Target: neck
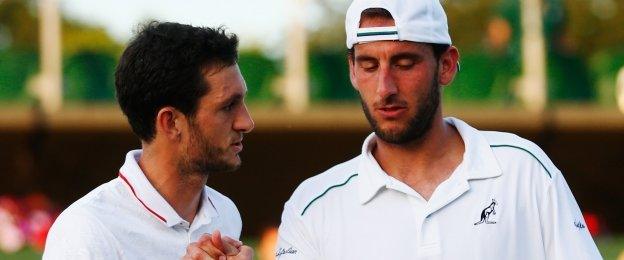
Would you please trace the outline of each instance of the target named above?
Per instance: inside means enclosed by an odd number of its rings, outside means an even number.
[[[199,208],[202,193],[208,177],[200,174],[183,174],[178,171],[176,158],[174,158],[168,153],[159,151],[167,151],[167,149],[156,149],[150,145],[143,144],[143,152],[138,162],[140,167],[148,180],[159,193],[172,207],[182,218],[191,224]]]
[[[373,155],[384,171],[389,175],[407,184],[428,200],[437,186],[449,177],[462,160],[464,151],[464,146],[462,138],[454,127],[444,122],[440,112],[434,119],[430,130],[421,139],[405,144],[391,144],[377,138],[377,145],[373,151]]]

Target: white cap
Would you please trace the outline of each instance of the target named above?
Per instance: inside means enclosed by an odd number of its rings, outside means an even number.
[[[347,48],[351,48],[357,43],[374,41],[389,40],[409,41],[416,42],[442,44],[452,45],[450,36],[448,32],[447,18],[439,0],[354,0],[351,4],[347,12],[345,22]],[[363,11],[370,8],[381,8],[387,10],[392,16],[396,26],[388,27],[381,27],[359,28],[361,15]]]

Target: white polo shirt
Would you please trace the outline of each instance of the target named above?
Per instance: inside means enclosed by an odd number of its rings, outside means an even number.
[[[198,240],[201,235],[218,229],[224,235],[239,239],[242,223],[238,210],[231,200],[209,187],[205,187],[202,196],[200,208],[191,224],[182,219],[150,183],[136,162],[141,154],[141,150],[129,151],[117,178],[96,188],[64,210],[52,226],[47,238],[43,259],[179,259],[185,254],[187,245]]]
[[[601,259],[600,255],[586,227],[580,210],[561,173],[538,146],[513,134],[479,131],[456,118],[445,118],[446,122],[456,126],[465,144],[463,160],[450,177],[436,188],[428,202],[409,186],[386,174],[370,153],[376,144],[376,136],[372,133],[365,141],[360,156],[332,168],[303,182],[285,205],[278,237],[277,259],[511,259]]]

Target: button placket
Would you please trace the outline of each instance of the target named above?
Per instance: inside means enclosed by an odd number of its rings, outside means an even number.
[[[413,216],[416,224],[416,231],[415,229],[417,239],[416,240],[416,244],[414,248],[415,252],[415,255],[420,255],[421,247],[424,238],[424,234],[425,230],[423,229],[425,220],[425,215],[424,215],[426,203],[423,202],[418,198],[406,194],[406,196],[414,214]]]
[[[434,217],[430,216],[424,218],[422,229],[421,243],[419,245],[419,256],[430,256],[437,255],[441,254],[441,244],[439,232],[439,223]]]

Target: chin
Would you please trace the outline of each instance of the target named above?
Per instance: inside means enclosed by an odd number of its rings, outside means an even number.
[[[375,132],[378,138],[388,143],[396,144],[400,144],[404,143],[403,139],[406,134],[406,128],[395,127],[391,128],[385,127],[387,128],[376,129]]]
[[[239,156],[237,154],[235,157],[230,159],[228,163],[231,169],[233,169],[232,171],[238,170],[240,167],[242,163],[242,162]]]
[[[381,127],[381,128],[377,130],[385,135],[393,135],[391,136],[399,135],[403,134],[406,130],[406,127],[404,127],[401,125],[393,125],[389,126]]]

